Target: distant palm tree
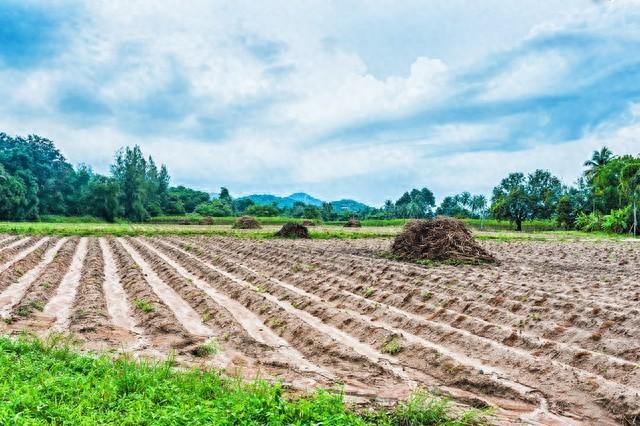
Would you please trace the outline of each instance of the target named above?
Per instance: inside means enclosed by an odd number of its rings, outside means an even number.
[[[608,147],[604,146],[598,152],[597,150],[593,152],[591,160],[585,161],[584,166],[590,168],[584,173],[589,177],[593,177],[601,167],[605,165],[611,161],[614,157],[613,153]]]

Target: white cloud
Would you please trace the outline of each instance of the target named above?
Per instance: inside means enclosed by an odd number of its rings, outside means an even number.
[[[565,88],[567,76],[571,69],[571,63],[572,59],[567,52],[551,52],[531,53],[518,59],[506,70],[495,77],[486,84],[485,92],[481,95],[480,99],[489,101],[513,99],[534,95],[539,96],[551,94],[557,94]]]
[[[553,115],[533,104],[530,111],[484,112],[483,104],[561,93],[571,87],[583,57],[578,50],[527,48],[527,43],[556,34],[584,34],[610,41],[603,51],[614,58],[632,57],[618,39],[640,40],[640,32],[631,17],[638,15],[637,1],[617,2],[615,8],[593,7],[589,0],[564,1],[555,11],[535,0],[507,4],[498,0],[477,4],[456,0],[426,7],[421,1],[395,2],[380,0],[364,3],[350,1],[180,1],[92,2],[83,2],[84,16],[69,25],[72,36],[62,54],[52,59],[46,68],[17,70],[0,69],[0,130],[19,134],[37,133],[55,140],[73,162],[86,161],[105,173],[117,147],[136,143],[160,162],[167,163],[175,181],[210,189],[227,184],[262,192],[277,188],[315,188],[326,194],[337,193],[341,181],[362,182],[355,197],[378,204],[412,186],[430,186],[440,194],[464,190],[485,192],[510,170],[547,167],[571,182],[579,172],[580,163],[604,142],[619,152],[631,149],[635,124],[617,124],[575,141],[554,140]],[[64,90],[75,91],[105,105],[110,112],[84,121],[58,107]],[[505,68],[470,81],[462,79],[490,51],[514,58]],[[540,136],[528,149],[502,153],[512,144],[522,146]],[[359,127],[381,126],[377,134],[358,133]],[[207,120],[213,122],[210,134],[203,127]],[[380,188],[376,179],[387,180],[390,185]],[[354,130],[348,137],[339,137],[342,131]],[[609,72],[608,64],[594,73]],[[521,121],[517,114],[536,117]],[[552,18],[551,24],[532,26]],[[486,151],[488,142],[497,150]],[[565,19],[566,11],[577,12]]]

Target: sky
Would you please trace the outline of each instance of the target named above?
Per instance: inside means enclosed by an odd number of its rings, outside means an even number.
[[[569,184],[575,181],[593,150],[607,144],[616,154],[640,154],[640,0],[365,0],[208,0],[64,1],[0,0],[0,131],[13,135],[37,134],[53,140],[72,164],[85,163],[106,174],[117,148],[137,144],[157,161],[168,166],[173,182],[212,192],[225,185],[236,196],[257,193],[289,194],[300,190],[326,200],[352,198],[377,206],[410,188],[427,186],[440,198],[463,191],[487,194],[508,172],[547,169]]]

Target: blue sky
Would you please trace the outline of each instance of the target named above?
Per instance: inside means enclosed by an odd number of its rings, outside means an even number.
[[[212,1],[58,1],[2,0],[0,12],[0,130],[12,134],[36,133],[53,139],[72,163],[84,162],[105,173],[117,147],[138,144],[157,160],[168,165],[174,182],[212,191],[227,185],[234,194],[308,192],[324,199],[353,198],[377,205],[413,187],[429,186],[439,198],[465,190],[487,194],[507,172],[547,168],[570,184],[581,173],[581,163],[605,143],[618,153],[640,153],[640,1],[434,0]]]

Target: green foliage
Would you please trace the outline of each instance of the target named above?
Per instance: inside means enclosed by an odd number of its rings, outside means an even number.
[[[480,218],[485,216],[487,203],[486,197],[482,195],[473,195],[468,192],[463,192],[463,193],[452,196],[445,197],[436,211],[436,215],[440,215],[461,218]]]
[[[208,217],[218,217],[231,216],[233,213],[233,200],[230,195],[228,190],[222,186],[219,197],[209,202],[198,204],[195,209],[195,213]]]
[[[576,217],[575,216],[575,209],[572,203],[571,197],[568,195],[563,195],[558,201],[556,208],[556,221],[559,226],[567,230],[573,228],[575,224]]]
[[[145,299],[138,299],[140,298],[133,300],[133,304],[144,313],[150,313],[154,311],[154,307],[153,304]]]
[[[602,229],[602,218],[600,214],[596,212],[588,213],[580,212],[577,216],[575,221],[575,225],[576,229],[586,232],[591,232],[598,231]]]
[[[279,215],[279,210],[275,204],[267,205],[261,205],[253,204],[244,210],[245,215],[252,215],[258,217],[274,217]]]
[[[345,408],[342,392],[318,390],[308,395],[289,398],[281,385],[260,380],[245,382],[240,379],[225,377],[216,370],[188,369],[177,370],[172,368],[172,360],[162,363],[135,361],[126,356],[113,360],[105,356],[93,357],[74,353],[67,338],[55,337],[45,341],[24,337],[16,341],[0,337],[0,424],[70,424],[135,425],[176,424],[207,425],[269,424],[326,425],[460,425],[475,424],[482,420],[478,412],[471,410],[454,419],[448,413],[448,402],[422,392],[416,394],[390,412],[372,411],[359,415]]]
[[[85,198],[87,205],[87,210],[91,215],[102,218],[109,222],[115,222],[117,217],[120,217],[124,211],[120,203],[121,195],[120,186],[117,181],[113,178],[98,175],[93,177],[89,183],[88,190]]]
[[[433,209],[435,206],[435,196],[427,187],[420,189],[414,189],[405,193],[394,203],[389,200],[385,202],[382,212],[383,218],[426,218],[433,217]]]
[[[555,210],[556,204],[562,193],[562,186],[560,180],[545,170],[537,170],[527,176],[522,173],[512,173],[502,180],[500,184],[493,189],[491,212],[494,218],[508,220],[515,223],[518,231],[522,230],[522,223],[529,219],[549,219]]]
[[[15,176],[10,175],[0,163],[0,219],[7,220],[16,220],[37,219],[37,215],[38,201],[34,181],[32,177],[26,173],[20,172]]]
[[[216,199],[209,202],[199,204],[195,209],[195,213],[203,216],[214,217],[220,217],[229,216],[232,214],[232,210],[231,205],[219,199]]]
[[[181,186],[169,188],[169,195],[177,198],[181,204],[181,206],[178,204],[172,208],[165,211],[166,214],[172,215],[186,213],[193,213],[197,205],[211,201],[208,193]]]
[[[198,346],[197,346],[193,352],[194,355],[200,357],[206,357],[217,354],[219,350],[218,344],[215,340],[211,340]]]
[[[384,344],[381,350],[382,353],[390,354],[391,355],[395,355],[401,352],[403,348],[399,340],[394,336],[391,340]]]
[[[630,228],[631,214],[631,206],[627,206],[626,208],[620,209],[612,210],[610,214],[603,217],[601,226],[604,231],[618,234],[626,232]]]
[[[30,135],[25,138],[21,137],[12,137],[0,132],[0,163],[9,175],[21,179],[25,187],[26,195],[22,203],[22,209],[26,212],[19,215],[31,219],[36,217],[38,213],[49,214],[65,214],[72,203],[75,189],[75,173],[72,167],[61,154],[50,140],[34,135]]]

